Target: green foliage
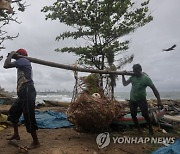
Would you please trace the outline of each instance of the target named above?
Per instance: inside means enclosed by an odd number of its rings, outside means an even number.
[[[67,31],[57,36],[56,40],[71,38],[75,39],[84,38],[87,40],[88,44],[87,46],[73,47],[67,47],[60,49],[56,49],[56,51],[74,53],[80,57],[79,59],[82,64],[94,66],[98,69],[103,69],[108,68],[115,63],[115,56],[123,51],[128,50],[129,41],[120,42],[118,39],[134,31],[139,27],[143,26],[148,23],[153,19],[148,12],[149,12],[147,5],[148,5],[149,1],[145,1],[138,7],[134,7],[135,3],[130,0],[65,0],[58,0],[51,6],[45,6],[42,10],[42,12],[46,13],[46,19],[59,20],[60,22],[72,27],[76,30],[72,31]]]
[[[85,83],[87,88],[87,91],[92,95],[94,93],[98,93],[99,91],[98,92],[99,88],[99,78],[97,74],[90,74],[90,75],[86,77]]]
[[[133,32],[138,28],[148,23],[153,20],[152,16],[150,15],[149,10],[147,6],[149,4],[149,0],[146,0],[138,6],[131,0],[65,0],[58,0],[51,6],[45,6],[42,10],[42,12],[46,13],[46,19],[57,20],[73,28],[74,30],[64,32],[55,38],[57,41],[72,38],[76,40],[82,38],[86,39],[86,45],[77,47],[67,47],[59,49],[59,48],[55,51],[74,53],[79,56],[79,63],[88,66],[88,65],[97,69],[103,70],[106,69],[112,70],[116,70],[120,68],[127,63],[131,62],[133,60],[133,56],[125,58],[119,60],[120,64],[117,65],[116,60],[117,62],[116,56],[127,50],[129,45],[129,41],[127,40],[120,42],[120,38]],[[112,97],[113,97],[116,76],[110,74]],[[100,75],[101,79],[100,84],[103,88],[103,75]]]

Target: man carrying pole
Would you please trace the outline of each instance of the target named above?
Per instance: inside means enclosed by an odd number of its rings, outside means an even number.
[[[141,131],[136,115],[137,117],[137,107],[139,107],[142,113],[142,115],[145,119],[147,121],[149,128],[149,132],[152,136],[154,132],[151,124],[151,120],[148,113],[148,106],[146,98],[146,87],[149,86],[152,90],[157,99],[158,103],[158,107],[162,107],[162,105],[159,93],[152,81],[146,74],[142,72],[142,68],[140,64],[135,64],[133,67],[133,69],[134,75],[132,76],[127,80],[125,78],[123,74],[122,77],[122,82],[124,86],[126,86],[130,84],[131,82],[132,86],[130,94],[130,100],[129,104],[132,118],[134,122],[136,127],[137,127],[139,132],[141,133]]]
[[[8,120],[12,122],[13,124],[14,130],[14,134],[13,136],[9,138],[9,140],[13,140],[14,139],[19,140],[20,138],[18,130],[18,122],[21,115],[23,113],[25,121],[25,124],[27,132],[31,134],[33,141],[29,147],[29,149],[36,148],[40,146],[40,144],[37,136],[36,131],[38,128],[36,123],[35,114],[35,107],[36,91],[34,87],[34,83],[32,77],[32,69],[30,61],[25,58],[18,58],[17,54],[18,55],[21,55],[26,57],[28,56],[27,51],[23,49],[19,49],[19,50],[11,52],[7,57],[4,64],[4,68],[7,68],[5,69],[16,67],[17,69],[17,93],[18,97],[11,107],[9,111],[9,113]],[[16,59],[14,62],[10,62],[12,58]]]

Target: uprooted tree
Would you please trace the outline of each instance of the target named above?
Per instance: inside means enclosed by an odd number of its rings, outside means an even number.
[[[133,60],[133,55],[124,57],[117,56],[125,52],[128,48],[129,44],[129,40],[120,40],[120,38],[133,32],[138,28],[148,23],[153,19],[149,12],[148,6],[149,0],[143,2],[139,4],[133,2],[133,0],[65,0],[58,0],[51,6],[45,6],[42,10],[42,12],[46,13],[46,19],[58,20],[63,23],[73,28],[75,30],[70,30],[63,33],[56,37],[57,41],[66,39],[67,38],[72,38],[76,40],[82,38],[86,40],[84,46],[59,48],[55,51],[74,53],[79,56],[79,63],[82,65],[89,66],[101,70],[107,69],[112,70],[116,70],[121,68],[125,64]],[[115,76],[111,75],[110,77],[112,89],[112,93],[114,92],[115,80]],[[101,75],[101,85],[103,88],[103,75]]]
[[[17,33],[16,36],[11,36],[7,34],[9,33],[5,30],[4,29],[6,25],[10,24],[10,22],[14,22],[19,23],[17,20],[17,17],[14,17],[17,11],[21,11],[22,12],[24,11],[26,6],[25,7],[25,2],[22,1],[24,0],[0,0],[0,50],[6,48],[3,46],[3,42],[6,40],[11,40],[19,36],[18,35]],[[18,9],[16,12],[14,8],[15,4],[18,8]]]

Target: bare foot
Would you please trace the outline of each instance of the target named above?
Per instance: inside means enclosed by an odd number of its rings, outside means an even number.
[[[31,144],[28,148],[28,150],[37,148],[41,146],[40,143],[31,143]]]
[[[14,135],[11,137],[6,139],[9,140],[20,140],[20,136],[18,135]]]

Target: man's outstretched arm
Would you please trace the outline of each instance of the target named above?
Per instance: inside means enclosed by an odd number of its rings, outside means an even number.
[[[150,87],[152,90],[154,94],[157,99],[157,104],[160,108],[161,107],[163,106],[161,102],[160,95],[157,89],[154,85],[151,85]]]
[[[9,54],[6,59],[4,63],[4,67],[5,69],[10,68],[16,67],[15,66],[15,64],[11,62],[11,60],[15,53],[16,55],[16,52],[14,51],[13,51],[10,53]]]
[[[130,82],[130,80],[126,80],[124,75],[122,75],[122,80],[123,86],[127,86]]]

